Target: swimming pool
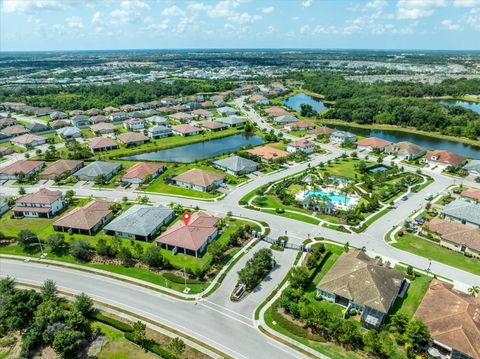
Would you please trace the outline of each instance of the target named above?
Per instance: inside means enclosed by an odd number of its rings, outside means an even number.
[[[323,196],[328,197],[330,201],[339,203],[340,204],[348,204],[350,200],[351,199],[347,196],[339,194],[334,194],[325,192],[321,190],[308,190],[306,194],[307,197],[313,196],[317,196],[318,197]]]

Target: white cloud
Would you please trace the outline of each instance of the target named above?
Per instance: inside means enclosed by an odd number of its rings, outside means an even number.
[[[80,29],[85,27],[81,18],[77,16],[70,16],[65,19],[67,24],[70,28],[75,28]]]
[[[307,33],[310,29],[309,25],[303,25],[302,27],[301,25],[300,32],[302,34]]]
[[[2,9],[7,13],[28,13],[35,12],[41,10],[59,10],[63,9],[67,7],[69,1],[47,0],[3,0]]]
[[[471,9],[466,19],[466,23],[473,28],[478,31],[480,31],[480,8],[476,8],[478,9]]]
[[[150,24],[147,28],[151,30],[165,30],[169,27],[170,19],[165,19],[160,22]]]
[[[98,10],[92,17],[91,22],[91,24],[96,24],[100,23],[101,18],[101,14]]]
[[[312,5],[313,1],[314,0],[303,0],[302,2],[302,6],[306,8],[308,8]]]
[[[139,0],[125,0],[120,3],[120,8],[112,11],[109,15],[114,19],[113,23],[136,23],[141,22],[144,18],[144,12],[150,9],[150,7],[145,1]]]
[[[366,4],[366,8],[377,10],[380,10],[388,6],[388,2],[385,0],[372,0]]]
[[[269,14],[273,12],[274,11],[274,7],[272,6],[270,7],[268,7],[262,8],[262,13],[267,14]]]
[[[297,16],[293,17],[292,18],[293,21],[297,21],[301,18]]]
[[[480,0],[454,0],[453,3],[454,6],[459,7],[480,7]]]
[[[215,6],[211,7],[208,9],[207,14],[209,17],[228,17],[233,16],[234,12],[234,8],[235,9],[239,6],[239,2],[235,0],[223,0],[218,2]]]
[[[446,0],[398,0],[397,5],[398,11],[396,16],[400,19],[418,19],[424,17],[431,16],[434,12],[435,8],[439,7],[443,7],[447,5]]]
[[[166,16],[177,16],[175,17],[185,16],[185,12],[177,6],[175,5],[172,6],[164,9],[163,10],[161,13],[161,15]]]
[[[259,15],[251,15],[245,12],[241,13],[235,13],[233,16],[229,17],[229,20],[234,22],[237,23],[242,24],[253,23],[263,18]]]
[[[458,24],[453,21],[453,20],[450,19],[446,19],[441,22],[442,27],[450,31],[460,31],[464,29]]]

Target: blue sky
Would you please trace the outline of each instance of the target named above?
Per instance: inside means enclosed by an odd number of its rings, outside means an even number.
[[[339,48],[406,49],[469,49],[480,50],[480,0],[373,0],[367,1],[333,0],[202,0],[189,1],[159,0],[1,0],[0,35],[0,51],[112,49],[136,49],[211,48]]]

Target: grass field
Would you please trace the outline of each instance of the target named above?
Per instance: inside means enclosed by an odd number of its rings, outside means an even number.
[[[339,159],[330,162],[330,164],[325,163],[323,169],[322,167],[322,172],[327,172],[331,175],[345,177],[353,179],[357,176],[358,178],[362,175],[354,168],[360,161],[359,159],[347,158],[345,159]],[[369,161],[365,161],[367,167],[374,165],[375,163]]]
[[[460,253],[452,251],[437,244],[408,233],[406,233],[401,237],[396,236],[397,243],[390,243],[394,247],[441,263],[467,271],[476,275],[480,275],[480,267],[478,259],[467,257]]]

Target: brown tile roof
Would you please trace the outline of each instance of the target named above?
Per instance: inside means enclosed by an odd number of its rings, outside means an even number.
[[[320,127],[319,127],[308,132],[311,134],[318,135],[329,135],[335,131],[335,130],[328,127],[322,126]]]
[[[472,357],[476,359],[480,359],[480,298],[476,298],[451,288],[451,286],[434,278],[430,284],[429,288],[415,314],[415,318],[421,319],[427,326],[432,338],[440,343]]]
[[[67,213],[59,219],[53,224],[55,226],[88,230],[90,230],[103,220],[102,219],[111,215],[113,213],[109,208],[112,203],[104,200],[95,199],[82,207],[78,207]]]
[[[30,131],[23,126],[21,125],[14,125],[2,129],[1,132],[5,133],[5,134],[13,136],[14,135],[24,134],[30,132]]]
[[[207,187],[213,184],[214,182],[224,178],[225,176],[222,174],[210,171],[208,171],[194,168],[172,178],[175,181],[179,181],[192,184],[198,186]]]
[[[95,124],[102,123],[110,121],[109,117],[101,115],[97,115],[89,118],[90,121]]]
[[[90,129],[94,132],[105,131],[109,131],[114,132],[116,128],[112,123],[108,123],[102,122],[90,126]]]
[[[283,158],[288,156],[289,154],[288,152],[271,147],[267,145],[266,146],[256,147],[252,149],[246,150],[246,152],[259,157],[266,160],[273,160]]]
[[[315,128],[315,125],[311,123],[304,121],[296,121],[298,122],[291,123],[286,125],[285,127],[293,129],[300,129],[305,128],[303,129],[310,128]]]
[[[46,141],[46,139],[45,137],[27,133],[27,134],[22,135],[11,139],[11,141],[17,143],[26,145],[38,141]]]
[[[140,123],[144,123],[145,122],[144,119],[138,118],[129,118],[131,119],[127,119],[123,121],[123,123],[130,124]]]
[[[204,122],[200,122],[200,126],[204,128],[212,130],[224,128],[227,128],[228,126],[224,124],[220,123],[216,121],[202,121]]]
[[[282,108],[278,107],[273,107],[265,109],[265,112],[270,116],[276,117],[284,115],[290,115],[292,114]]]
[[[470,198],[476,200],[480,200],[480,189],[474,188],[469,188],[465,190],[460,194],[464,197]]]
[[[443,220],[438,218],[435,218],[425,224],[430,231],[436,233],[441,236],[445,240],[454,243],[460,244],[477,251],[480,251],[480,229],[465,225],[461,223],[455,222],[451,222]]]
[[[462,164],[466,159],[466,157],[457,154],[452,152],[441,150],[435,150],[433,151],[429,151],[425,156],[425,158],[431,161],[433,161],[446,164],[453,166],[458,166]],[[435,160],[431,157],[436,157],[437,159]]]
[[[89,143],[89,147],[92,149],[97,149],[118,146],[116,142],[112,139],[107,137],[98,137],[91,139]]]
[[[46,168],[45,170],[41,172],[40,177],[43,178],[52,177],[66,173],[72,173],[72,171],[83,164],[83,161],[77,160],[57,160]]]
[[[203,109],[197,109],[192,111],[192,114],[194,114],[198,116],[213,116],[213,115],[210,111]]]
[[[49,123],[52,128],[59,128],[67,126],[70,123],[66,120],[54,120],[56,121],[52,121]]]
[[[173,131],[185,134],[204,131],[202,129],[191,125],[186,124],[182,124],[182,125],[173,126],[172,129]]]
[[[0,146],[0,154],[5,155],[7,155],[13,153],[13,150],[10,148],[2,146]]]
[[[263,95],[258,94],[254,94],[249,97],[250,102],[251,101],[267,100],[266,99]]]
[[[320,281],[317,288],[336,294],[349,299],[358,304],[365,306],[387,313],[397,297],[404,279],[404,274],[397,270],[381,266],[379,260],[371,258],[363,252],[359,250],[351,250],[341,255],[330,269]]]
[[[370,147],[380,149],[382,149],[391,144],[392,142],[376,137],[370,137],[357,141],[357,145],[366,147]]]
[[[123,176],[123,178],[131,179],[136,178],[144,179],[148,174],[152,175],[162,168],[165,168],[165,165],[160,163],[146,162],[139,162],[130,168]]]
[[[148,137],[141,133],[129,132],[125,133],[123,133],[117,136],[117,139],[123,143],[126,144],[140,142],[145,142],[149,141],[149,137]]]
[[[314,146],[314,143],[306,139],[301,139],[293,141],[287,145],[298,148],[306,148]]]
[[[175,113],[168,116],[171,118],[180,121],[185,120],[189,120],[193,119],[193,116],[190,114],[189,114],[182,112],[177,112],[179,113]]]
[[[216,217],[210,216],[202,212],[197,212],[192,215],[187,226],[183,221],[178,221],[169,228],[155,240],[159,243],[167,244],[171,246],[176,246],[195,251],[200,249],[208,239],[208,237],[217,231],[215,225],[218,220]]]
[[[1,169],[0,168],[0,173],[2,174],[9,175],[13,175],[17,173],[23,173],[27,174],[38,168],[43,166],[45,162],[41,161],[40,161],[19,160]]]
[[[13,118],[6,117],[4,118],[0,118],[0,127],[4,126],[6,124],[8,125],[13,124],[17,124],[18,122]]]
[[[43,204],[51,204],[57,200],[62,196],[62,192],[58,190],[53,191],[46,188],[42,188],[42,189],[35,193],[25,195],[16,200],[16,203],[22,203]]]

